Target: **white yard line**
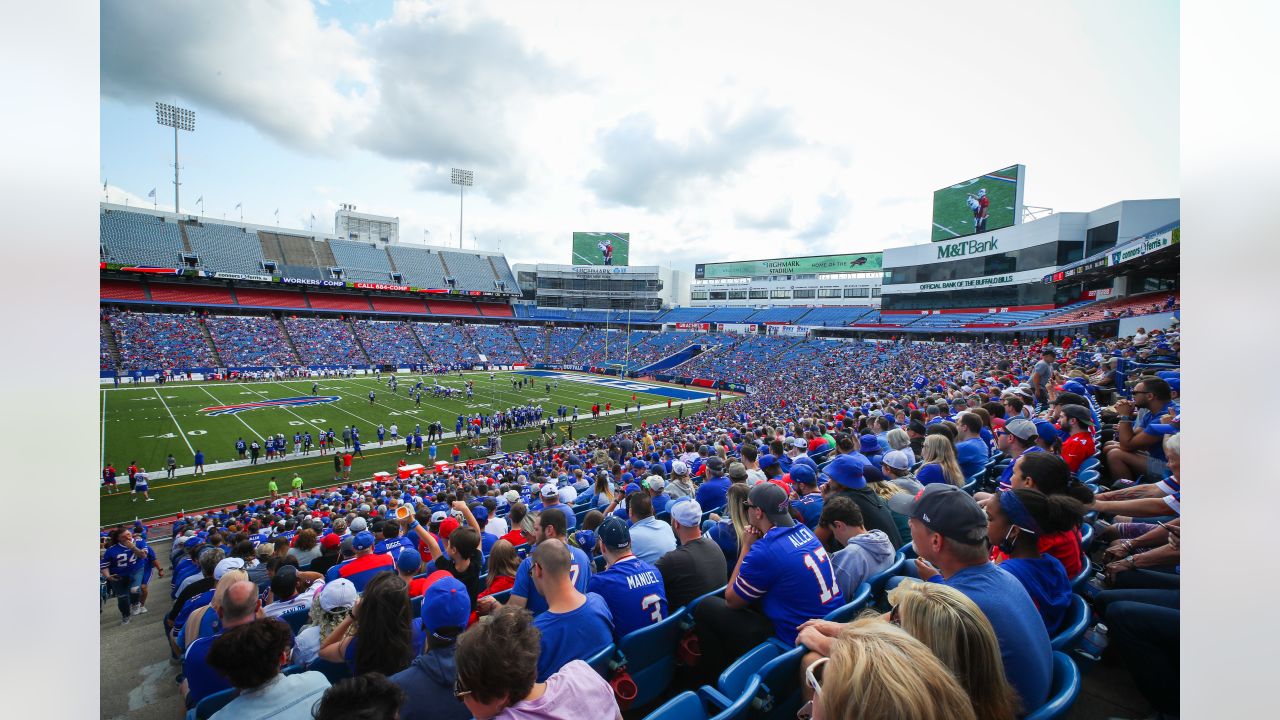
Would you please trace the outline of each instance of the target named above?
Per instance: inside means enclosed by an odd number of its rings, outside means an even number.
[[[164,398],[160,393],[158,388],[153,388],[156,395],[161,401],[174,424],[177,428],[180,436],[188,448],[189,452],[194,456],[194,450],[188,440],[185,432],[177,421]]]
[[[259,432],[253,428],[245,421],[241,418],[239,413],[233,413],[231,416],[238,420],[252,433],[260,440],[265,442],[265,437]],[[202,385],[198,387],[212,398],[218,405],[225,405],[229,404],[217,398]]]
[[[961,235],[952,230],[948,227],[942,225],[935,222],[933,226],[952,234],[953,236],[958,237]]]
[[[101,412],[100,457],[99,467],[105,469],[105,428],[106,412],[105,408],[106,400],[106,392],[104,389],[102,392],[101,404],[102,404]]]

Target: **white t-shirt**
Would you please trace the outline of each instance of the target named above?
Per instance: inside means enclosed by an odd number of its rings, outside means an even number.
[[[509,527],[506,519],[495,515],[489,518],[484,528],[485,532],[501,537],[509,532]]]

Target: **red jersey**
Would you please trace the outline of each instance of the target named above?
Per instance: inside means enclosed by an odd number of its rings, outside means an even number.
[[[506,540],[513,545],[514,548],[526,544],[527,541],[519,529],[518,528],[512,530],[499,539]]]
[[[1078,527],[1065,532],[1044,536],[1039,539],[1038,548],[1041,553],[1051,555],[1059,560],[1063,565],[1069,578],[1074,578],[1079,575],[1083,568],[1083,553],[1081,549],[1081,535]],[[993,546],[991,557],[998,564],[1009,557]]]
[[[349,469],[352,465],[353,457],[351,453],[346,453],[343,457],[343,466]]]
[[[1063,441],[1061,453],[1064,460],[1068,465],[1072,473],[1076,473],[1085,459],[1094,455],[1096,449],[1095,442],[1091,434],[1087,432],[1081,432],[1072,435]]]

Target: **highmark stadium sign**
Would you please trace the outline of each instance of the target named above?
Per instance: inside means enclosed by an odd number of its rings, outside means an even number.
[[[863,272],[881,272],[883,267],[882,252],[871,253],[831,255],[701,264],[695,265],[695,279],[714,279],[788,275]]]

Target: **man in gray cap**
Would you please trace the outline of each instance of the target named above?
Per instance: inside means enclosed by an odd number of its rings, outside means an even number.
[[[764,482],[752,487],[745,504],[749,526],[744,530],[738,560],[729,578],[724,598],[712,597],[702,600],[695,609],[695,625],[702,652],[699,670],[713,678],[734,659],[774,635],[788,646],[795,645],[798,626],[812,618],[820,618],[843,605],[844,599],[829,558],[819,541],[807,527],[792,520],[787,492],[773,482]]]
[[[1013,460],[1005,469],[999,480],[1000,490],[1007,490],[1011,488],[1011,477],[1014,464],[1019,456],[1027,452],[1043,451],[1035,442],[1038,435],[1038,429],[1032,421],[1019,417],[1007,421],[1002,429],[996,431],[996,442],[1000,450]],[[983,499],[989,495],[983,494],[978,500]]]

